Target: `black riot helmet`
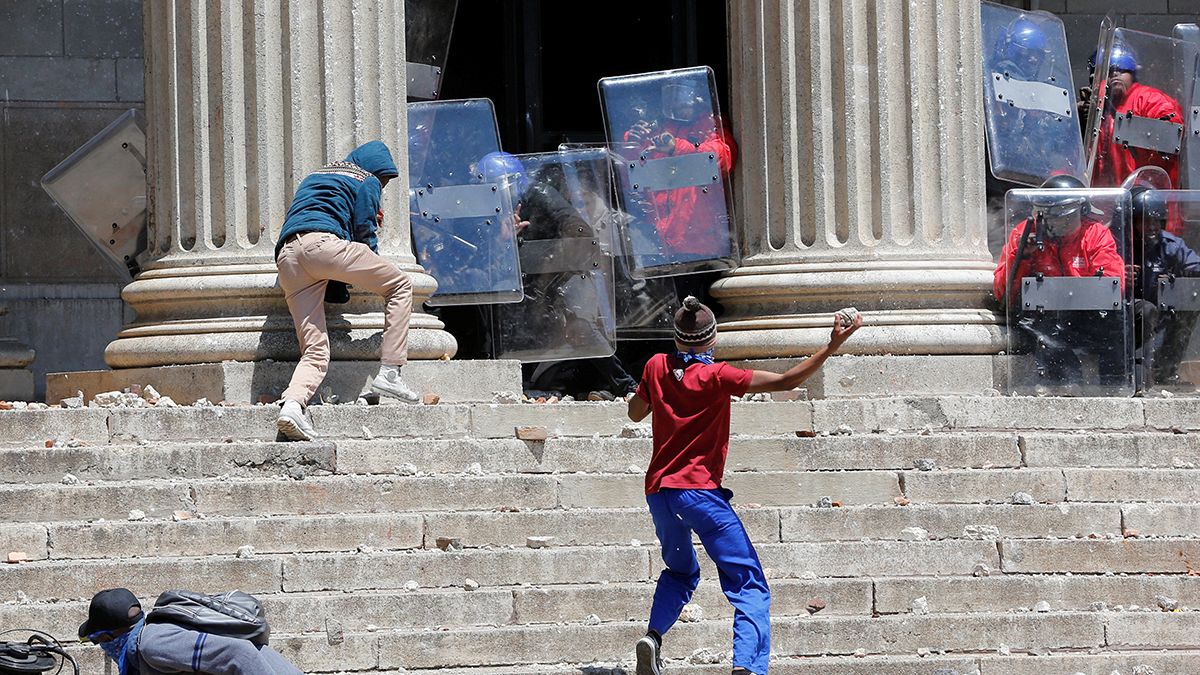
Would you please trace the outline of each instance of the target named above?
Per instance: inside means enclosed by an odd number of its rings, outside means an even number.
[[[1136,220],[1148,219],[1161,222],[1166,220],[1168,216],[1167,202],[1159,191],[1142,186],[1138,186],[1131,189],[1133,215]]]
[[[1138,186],[1131,189],[1133,223],[1135,232],[1139,233],[1137,237],[1156,242],[1160,236],[1168,217],[1168,204],[1161,192],[1142,186]]]
[[[1049,219],[1056,220],[1064,219],[1086,209],[1088,199],[1082,194],[1047,193],[1038,195],[1032,198],[1033,205]],[[1044,181],[1041,188],[1048,190],[1083,190],[1087,188],[1082,181],[1074,176],[1064,174],[1050,177]]]

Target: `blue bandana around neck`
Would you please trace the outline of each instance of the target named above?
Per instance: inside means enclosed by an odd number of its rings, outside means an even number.
[[[126,661],[129,655],[129,646],[136,643],[145,621],[144,616],[127,632],[118,637],[99,645],[109,658],[117,664],[119,675],[129,675],[138,671],[128,666],[132,665]]]
[[[713,349],[709,349],[701,352],[690,350],[686,352],[676,351],[674,355],[686,365],[693,361],[700,363],[711,365],[714,363],[713,353]]]

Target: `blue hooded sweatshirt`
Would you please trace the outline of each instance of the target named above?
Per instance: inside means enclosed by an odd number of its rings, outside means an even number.
[[[276,245],[276,257],[285,240],[293,233],[322,232],[333,234],[344,240],[362,242],[378,253],[376,233],[382,186],[380,179],[398,177],[398,171],[389,148],[382,141],[370,141],[352,151],[344,161],[331,163],[308,175],[297,188]]]

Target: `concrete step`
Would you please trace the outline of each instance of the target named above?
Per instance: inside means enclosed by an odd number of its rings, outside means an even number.
[[[211,516],[258,516],[333,513],[358,513],[509,508],[551,508],[559,504],[559,483],[553,476],[501,476],[377,477],[320,477],[304,480],[280,479],[212,479],[181,481],[127,481],[108,484],[82,485],[0,486],[0,517],[11,521],[42,522],[127,519],[131,509],[139,509],[153,520],[171,519],[178,509]],[[30,510],[27,505],[37,503],[37,510]]]
[[[508,439],[400,440],[379,441],[343,440],[337,442],[338,471],[344,473],[392,473],[398,463],[410,463],[419,470],[434,473],[462,471],[476,462],[489,471],[530,473],[621,472],[634,465],[643,471],[652,453],[651,439],[603,437],[552,437],[542,443]],[[945,468],[1016,467],[1022,463],[1016,434],[954,434],[928,436],[883,434],[797,438],[792,434],[772,436],[732,436],[726,470],[790,471],[856,469],[912,469],[917,459],[928,459]]]
[[[466,591],[462,588],[395,591],[268,593],[258,594],[275,634],[322,633],[335,624],[350,632],[416,628],[527,625],[643,620],[652,601],[655,585],[649,580],[638,582],[616,582],[602,585],[568,584],[535,587],[524,585]],[[772,582],[772,616],[809,616],[807,602],[818,597],[826,603],[819,616],[870,616],[872,611],[872,584],[868,579],[808,580],[783,579]],[[25,627],[59,635],[70,634],[87,614],[87,601],[0,604],[0,625]],[[700,586],[691,602],[709,619],[732,619],[732,608],[716,583],[708,582]],[[145,608],[153,605],[154,595],[142,598]]]
[[[918,616],[867,618],[833,617],[788,618],[772,621],[772,645],[775,655],[849,655],[860,649],[866,654],[897,654],[910,657],[922,649],[962,654],[995,653],[1000,644],[1012,650],[1106,648],[1106,618],[1098,613],[1049,613],[1045,614],[984,614],[964,616]],[[382,669],[523,665],[558,662],[620,661],[629,658],[631,646],[646,630],[643,621],[612,623],[391,632],[365,636],[378,642],[378,667]],[[718,654],[729,649],[730,633],[728,620],[679,623],[667,636],[664,655],[678,660],[704,648]],[[330,648],[323,638],[301,637],[280,640],[277,648],[307,665],[309,671],[352,670],[340,664],[356,659],[348,650],[362,648],[347,635],[344,644]],[[1163,630],[1167,640],[1186,638],[1186,631],[1200,626],[1200,613],[1154,616],[1153,627]],[[1138,639],[1126,623],[1113,618],[1114,640]],[[320,651],[320,662],[306,660],[317,647]]]
[[[94,445],[74,447],[0,449],[0,483],[60,483],[68,473],[81,481],[114,481],[213,477],[222,476],[287,475],[297,478],[334,472],[338,446],[331,442],[307,443],[287,443],[239,441],[228,443],[158,443],[143,445]]]
[[[796,431],[835,432],[842,428],[855,433],[983,431],[1093,431],[1200,430],[1200,412],[1190,399],[1152,399],[985,397],[922,397],[832,400],[801,402],[734,403],[733,433],[741,435],[788,435]],[[545,425],[554,436],[616,435],[627,423],[624,402],[550,404],[441,404],[429,406],[313,406],[312,416],[319,433],[328,438],[364,438],[364,425],[375,438],[455,438],[459,437],[512,438],[514,426]],[[7,446],[73,438],[94,443],[125,439],[161,441],[244,439],[274,440],[274,406],[235,406],[214,408],[37,410],[0,411],[0,437]]]
[[[1137,575],[1123,576],[1002,574],[995,571],[991,576],[944,578],[877,578],[873,580],[875,611],[881,614],[900,614],[922,611],[932,613],[960,613],[1029,611],[1040,602],[1047,602],[1052,611],[1104,611],[1135,608],[1161,611],[1160,599],[1172,599],[1179,607],[1194,610],[1200,609],[1200,577],[1183,575]],[[925,598],[925,603],[913,603],[919,598]]]
[[[1045,467],[1195,468],[1200,465],[1200,434],[1146,433],[1026,433],[1020,434],[1020,445],[1027,466],[1036,468]]]
[[[1112,673],[1170,675],[1193,675],[1200,660],[1200,650],[1161,652],[1105,650],[1097,654],[1064,653],[1045,656],[1032,656],[1016,653],[1010,656],[943,656],[785,657],[772,660],[769,671],[776,675],[1107,675]],[[623,662],[465,668],[409,669],[390,671],[380,671],[381,675],[436,673],[440,675],[594,675],[629,675],[633,668],[632,656]],[[722,664],[705,665],[695,662],[708,658],[713,652],[705,652],[693,658],[666,661],[664,671],[670,673],[686,672],[690,675],[726,675],[730,668],[728,654],[722,655]]]
[[[531,537],[551,537],[548,547],[627,545],[634,541],[653,544],[657,537],[645,507],[595,509],[500,511],[349,513],[313,515],[198,517],[190,511],[179,511],[180,521],[164,518],[86,522],[19,523],[0,525],[0,538],[10,550],[26,552],[30,559],[89,559],[110,557],[228,555],[249,544],[259,553],[354,552],[361,548],[372,550],[434,549],[440,537],[456,538],[464,548],[525,547]],[[927,505],[826,508],[768,508],[742,505],[736,509],[756,545],[784,542],[895,541],[954,539],[979,540],[1119,536],[1122,532],[1122,509],[1117,504],[1063,504],[1053,505]],[[1148,529],[1139,536],[1200,536],[1200,521],[1188,519],[1200,505],[1163,505],[1180,509],[1168,531]],[[1149,515],[1144,520],[1153,524],[1167,519]],[[1141,521],[1127,514],[1126,528]],[[1125,507],[1125,513],[1136,514],[1140,511]]]
[[[1119,540],[1097,539],[1063,540],[1004,540],[999,542],[1004,573],[1036,574],[1065,572],[1095,574],[1120,573],[1157,573],[1186,574],[1195,573],[1200,556],[1200,539],[1129,539]]]
[[[649,438],[553,437],[542,443],[499,438],[337,440],[314,443],[281,443],[240,439],[235,442],[157,441],[128,445],[89,444],[76,447],[28,447],[0,449],[0,483],[55,483],[69,473],[84,481],[251,475],[258,473],[308,475],[325,471],[352,474],[390,474],[403,464],[425,473],[457,473],[477,464],[489,472],[522,473],[623,472],[633,467],[643,470],[652,450]],[[912,470],[919,459],[938,469],[1022,467],[1022,448],[1031,469],[1102,466],[1189,469],[1200,463],[1200,435],[1102,433],[1093,437],[1070,434],[979,434],[896,435],[882,434],[804,438],[789,436],[733,436],[727,466],[728,471]]]

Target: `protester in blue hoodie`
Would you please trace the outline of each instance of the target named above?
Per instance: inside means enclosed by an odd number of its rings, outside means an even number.
[[[387,145],[373,140],[353,150],[344,161],[332,162],[308,175],[297,188],[276,246],[278,277],[294,322],[303,355],[283,396],[277,427],[290,440],[311,440],[317,436],[303,411],[325,377],[331,355],[323,305],[330,282],[348,284],[376,293],[385,299],[384,320],[380,371],[372,383],[371,391],[410,403],[416,403],[419,396],[402,381],[399,370],[407,361],[407,335],[412,306],[412,285],[409,276],[377,253],[377,230],[382,223],[381,192],[390,179],[400,175]]]
[[[259,646],[245,639],[203,632],[175,624],[158,622],[148,624],[140,603],[130,590],[123,588],[101,590],[92,598],[87,619],[79,628],[79,640],[98,645],[117,666],[118,675],[166,675],[172,673],[267,675],[304,675],[268,645]]]

